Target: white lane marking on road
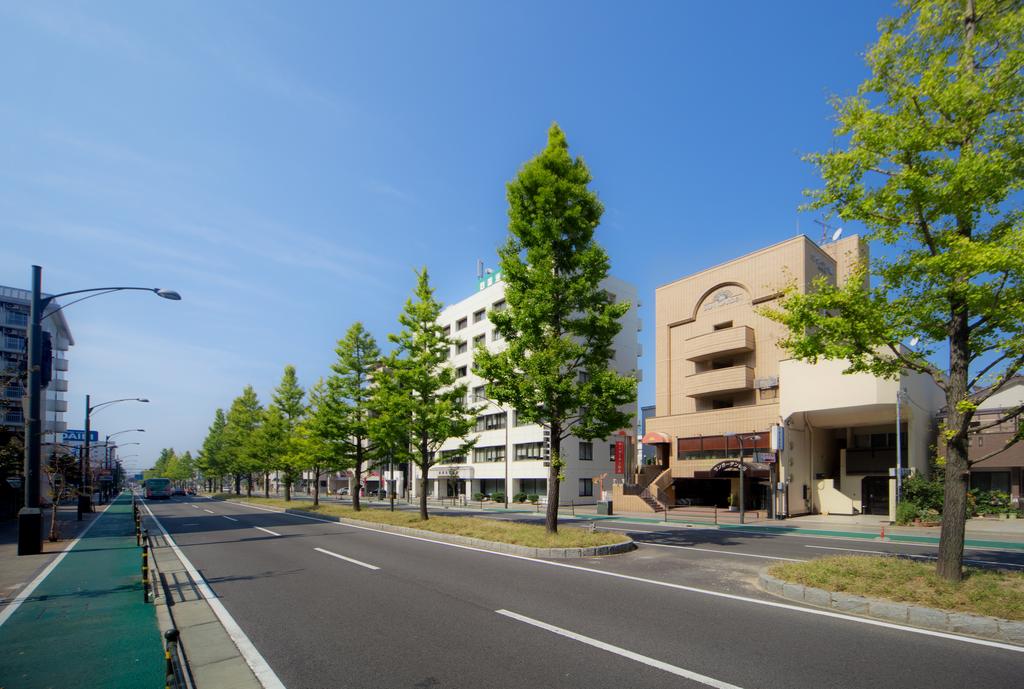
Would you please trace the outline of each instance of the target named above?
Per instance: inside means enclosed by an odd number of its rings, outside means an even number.
[[[200,507],[196,505],[190,505],[195,509],[200,509]]]
[[[201,593],[223,626],[264,689],[286,689],[283,683],[214,593],[205,578],[182,552],[165,528],[149,507],[145,505],[146,510],[157,525],[167,542],[186,569]]]
[[[277,532],[261,527],[257,526],[256,526],[253,528],[260,530],[273,536],[281,536],[281,534]]]
[[[317,547],[313,550],[360,566],[372,570],[379,570],[380,568],[376,566],[351,558],[339,554],[331,551]]]
[[[208,513],[213,514],[215,513],[211,510],[206,509],[202,510]]]
[[[225,515],[220,515],[222,516],[226,519],[237,522],[238,521],[240,521],[238,519]]]
[[[503,553],[465,545],[450,543],[412,535],[383,531],[369,527],[359,526],[349,523],[342,524],[328,520],[291,513],[285,513],[281,510],[255,506],[244,503],[236,503],[258,510],[283,514],[303,519],[374,532],[380,534],[420,541],[455,548],[478,552],[489,555],[520,560],[536,564],[575,570],[704,595],[807,614],[837,619],[849,622],[874,626],[965,643],[1024,653],[1024,646],[1020,646],[908,626],[817,609],[759,599],[656,580],[564,563],[538,559],[510,553]]]
[[[638,545],[682,549],[726,555],[749,557],[755,558],[777,560],[796,562],[802,562],[807,560],[799,559],[738,552],[688,546],[646,542],[637,542]]]
[[[68,553],[86,534],[103,514],[101,513],[69,544],[62,550],[52,562],[15,597],[0,613],[0,627],[6,622],[21,605],[64,558]]]
[[[738,686],[692,671],[654,659],[590,637],[503,609],[498,609],[496,613],[594,647],[702,684],[719,689],[741,689]]]
[[[889,551],[858,549],[820,546],[808,545],[804,546],[809,548],[851,552],[890,555],[918,559],[936,560],[937,556],[908,554]],[[984,560],[970,559],[964,559],[963,562],[971,564],[979,564],[1002,567],[1011,567],[1024,568],[1024,564]]]

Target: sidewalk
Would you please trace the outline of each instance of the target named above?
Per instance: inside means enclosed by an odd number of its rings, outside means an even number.
[[[130,495],[121,495],[102,513],[95,516],[79,540],[17,607],[17,601],[0,613],[0,647],[5,651],[0,668],[0,686],[13,688],[94,687],[133,689],[164,686],[163,646],[153,606],[144,602],[140,575],[141,551],[135,544]]]

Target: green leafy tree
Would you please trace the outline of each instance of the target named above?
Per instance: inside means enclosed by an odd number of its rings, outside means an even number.
[[[342,402],[335,397],[331,387],[321,378],[309,390],[309,408],[306,417],[298,424],[293,461],[312,476],[314,505],[319,505],[319,483],[322,476],[329,472],[347,469],[351,467],[350,455],[347,449],[348,440],[345,429],[338,423],[336,410]]]
[[[571,157],[563,131],[555,124],[549,129],[547,148],[523,166],[515,180],[508,184],[509,236],[500,253],[507,308],[490,314],[491,321],[507,343],[506,350],[491,353],[480,347],[474,355],[477,372],[488,381],[487,397],[515,407],[522,418],[542,425],[550,431],[551,457],[548,481],[547,530],[556,533],[558,524],[559,481],[562,476],[561,442],[572,434],[585,439],[602,438],[631,424],[632,413],[622,410],[636,402],[636,379],[620,375],[608,365],[613,356],[612,341],[621,329],[620,320],[630,307],[629,302],[618,302],[600,284],[608,276],[609,262],[606,252],[593,238],[604,208],[587,186],[592,179],[583,159]]]
[[[208,482],[208,489],[212,491],[214,479],[220,487],[223,477],[229,474],[227,456],[225,449],[225,430],[227,423],[223,409],[218,408],[215,413],[214,420],[209,428],[200,453],[199,469]]]
[[[457,383],[455,371],[448,363],[448,354],[453,343],[437,322],[442,306],[434,297],[426,268],[417,272],[417,284],[412,298],[408,299],[400,316],[401,331],[388,337],[396,346],[376,378],[373,404],[379,417],[375,422],[375,436],[404,425],[406,433],[398,433],[396,437],[409,437],[412,447],[394,443],[392,449],[403,454],[398,456],[415,464],[420,469],[420,519],[427,520],[428,471],[435,462],[439,446],[450,438],[465,438],[473,427],[475,410],[466,406],[467,385]]]
[[[278,469],[283,475],[286,501],[291,500],[291,489],[301,470],[293,460],[296,455],[292,446],[295,440],[296,429],[306,414],[305,392],[298,382],[295,366],[287,365],[284,370],[283,376],[273,395],[273,405],[280,411],[284,425],[285,435],[278,461]]]
[[[365,462],[374,460],[379,453],[377,444],[373,442],[369,428],[371,411],[370,404],[373,393],[372,378],[381,365],[381,354],[374,338],[360,322],[355,322],[338,342],[335,351],[338,359],[331,365],[332,373],[325,381],[330,393],[326,399],[332,421],[335,425],[334,436],[341,447],[342,452],[352,465],[355,478],[355,485],[351,492],[354,510],[360,511],[359,485]]]
[[[287,442],[289,438],[289,430],[284,415],[279,407],[272,403],[262,413],[262,419],[252,436],[251,450],[254,464],[260,470],[265,497],[269,498],[270,473],[290,465],[287,461],[288,453]]]
[[[234,479],[235,494],[240,494],[241,481],[244,476],[247,480],[247,496],[252,497],[252,473],[259,470],[255,432],[261,423],[263,416],[263,409],[254,390],[251,385],[247,385],[240,396],[233,401],[226,416],[226,422],[223,434],[227,468]]]
[[[903,0],[900,16],[880,21],[880,39],[866,55],[871,74],[854,97],[834,99],[841,147],[808,157],[822,175],[824,188],[809,192],[809,209],[825,209],[848,221],[860,221],[868,228],[868,238],[887,248],[840,288],[822,281],[807,295],[790,291],[774,316],[791,329],[785,345],[797,358],[813,361],[820,357],[849,360],[848,371],[895,378],[904,369],[930,375],[946,394],[943,431],[946,449],[943,511],[937,573],[947,580],[961,580],[966,515],[969,437],[998,421],[970,428],[977,407],[1003,387],[1024,363],[1024,231],[1018,196],[1024,182],[1024,4],[989,0]],[[911,352],[899,344],[916,336],[922,343]],[[999,421],[1018,419],[1022,409],[1014,408]]]

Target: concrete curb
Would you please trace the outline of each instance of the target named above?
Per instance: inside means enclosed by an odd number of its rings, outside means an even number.
[[[1024,622],[959,612],[950,612],[907,603],[897,602],[826,590],[787,582],[771,575],[764,569],[759,574],[760,585],[768,593],[795,601],[840,612],[861,615],[899,624],[973,636],[1015,644],[1024,645]]]
[[[265,509],[270,509],[296,515],[399,534],[408,535],[439,541],[534,558],[563,559],[576,559],[584,557],[600,556],[624,553],[634,550],[637,546],[631,538],[621,542],[607,545],[577,548],[535,548],[425,530],[366,521],[348,519],[331,515],[313,513],[289,508],[285,509],[259,506]],[[225,500],[239,504],[248,504],[240,501]]]

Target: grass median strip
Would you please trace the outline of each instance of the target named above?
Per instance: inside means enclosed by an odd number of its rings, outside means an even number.
[[[589,547],[614,544],[624,541],[623,536],[607,533],[586,531],[578,528],[564,528],[554,535],[548,534],[542,526],[468,516],[432,516],[428,521],[421,521],[417,512],[399,511],[392,512],[374,509],[355,510],[348,506],[321,503],[318,507],[309,503],[276,499],[238,497],[230,494],[220,494],[215,497],[275,507],[301,510],[306,512],[374,523],[408,527],[439,533],[450,534],[491,541],[538,548],[566,548]]]
[[[775,565],[769,570],[770,574],[786,581],[835,592],[840,592],[913,604],[955,612],[966,612],[1014,620],[1024,620],[1024,573],[967,568],[962,583],[951,583],[936,576],[934,563],[916,561],[904,558],[888,556],[851,555],[817,559],[804,562]]]

